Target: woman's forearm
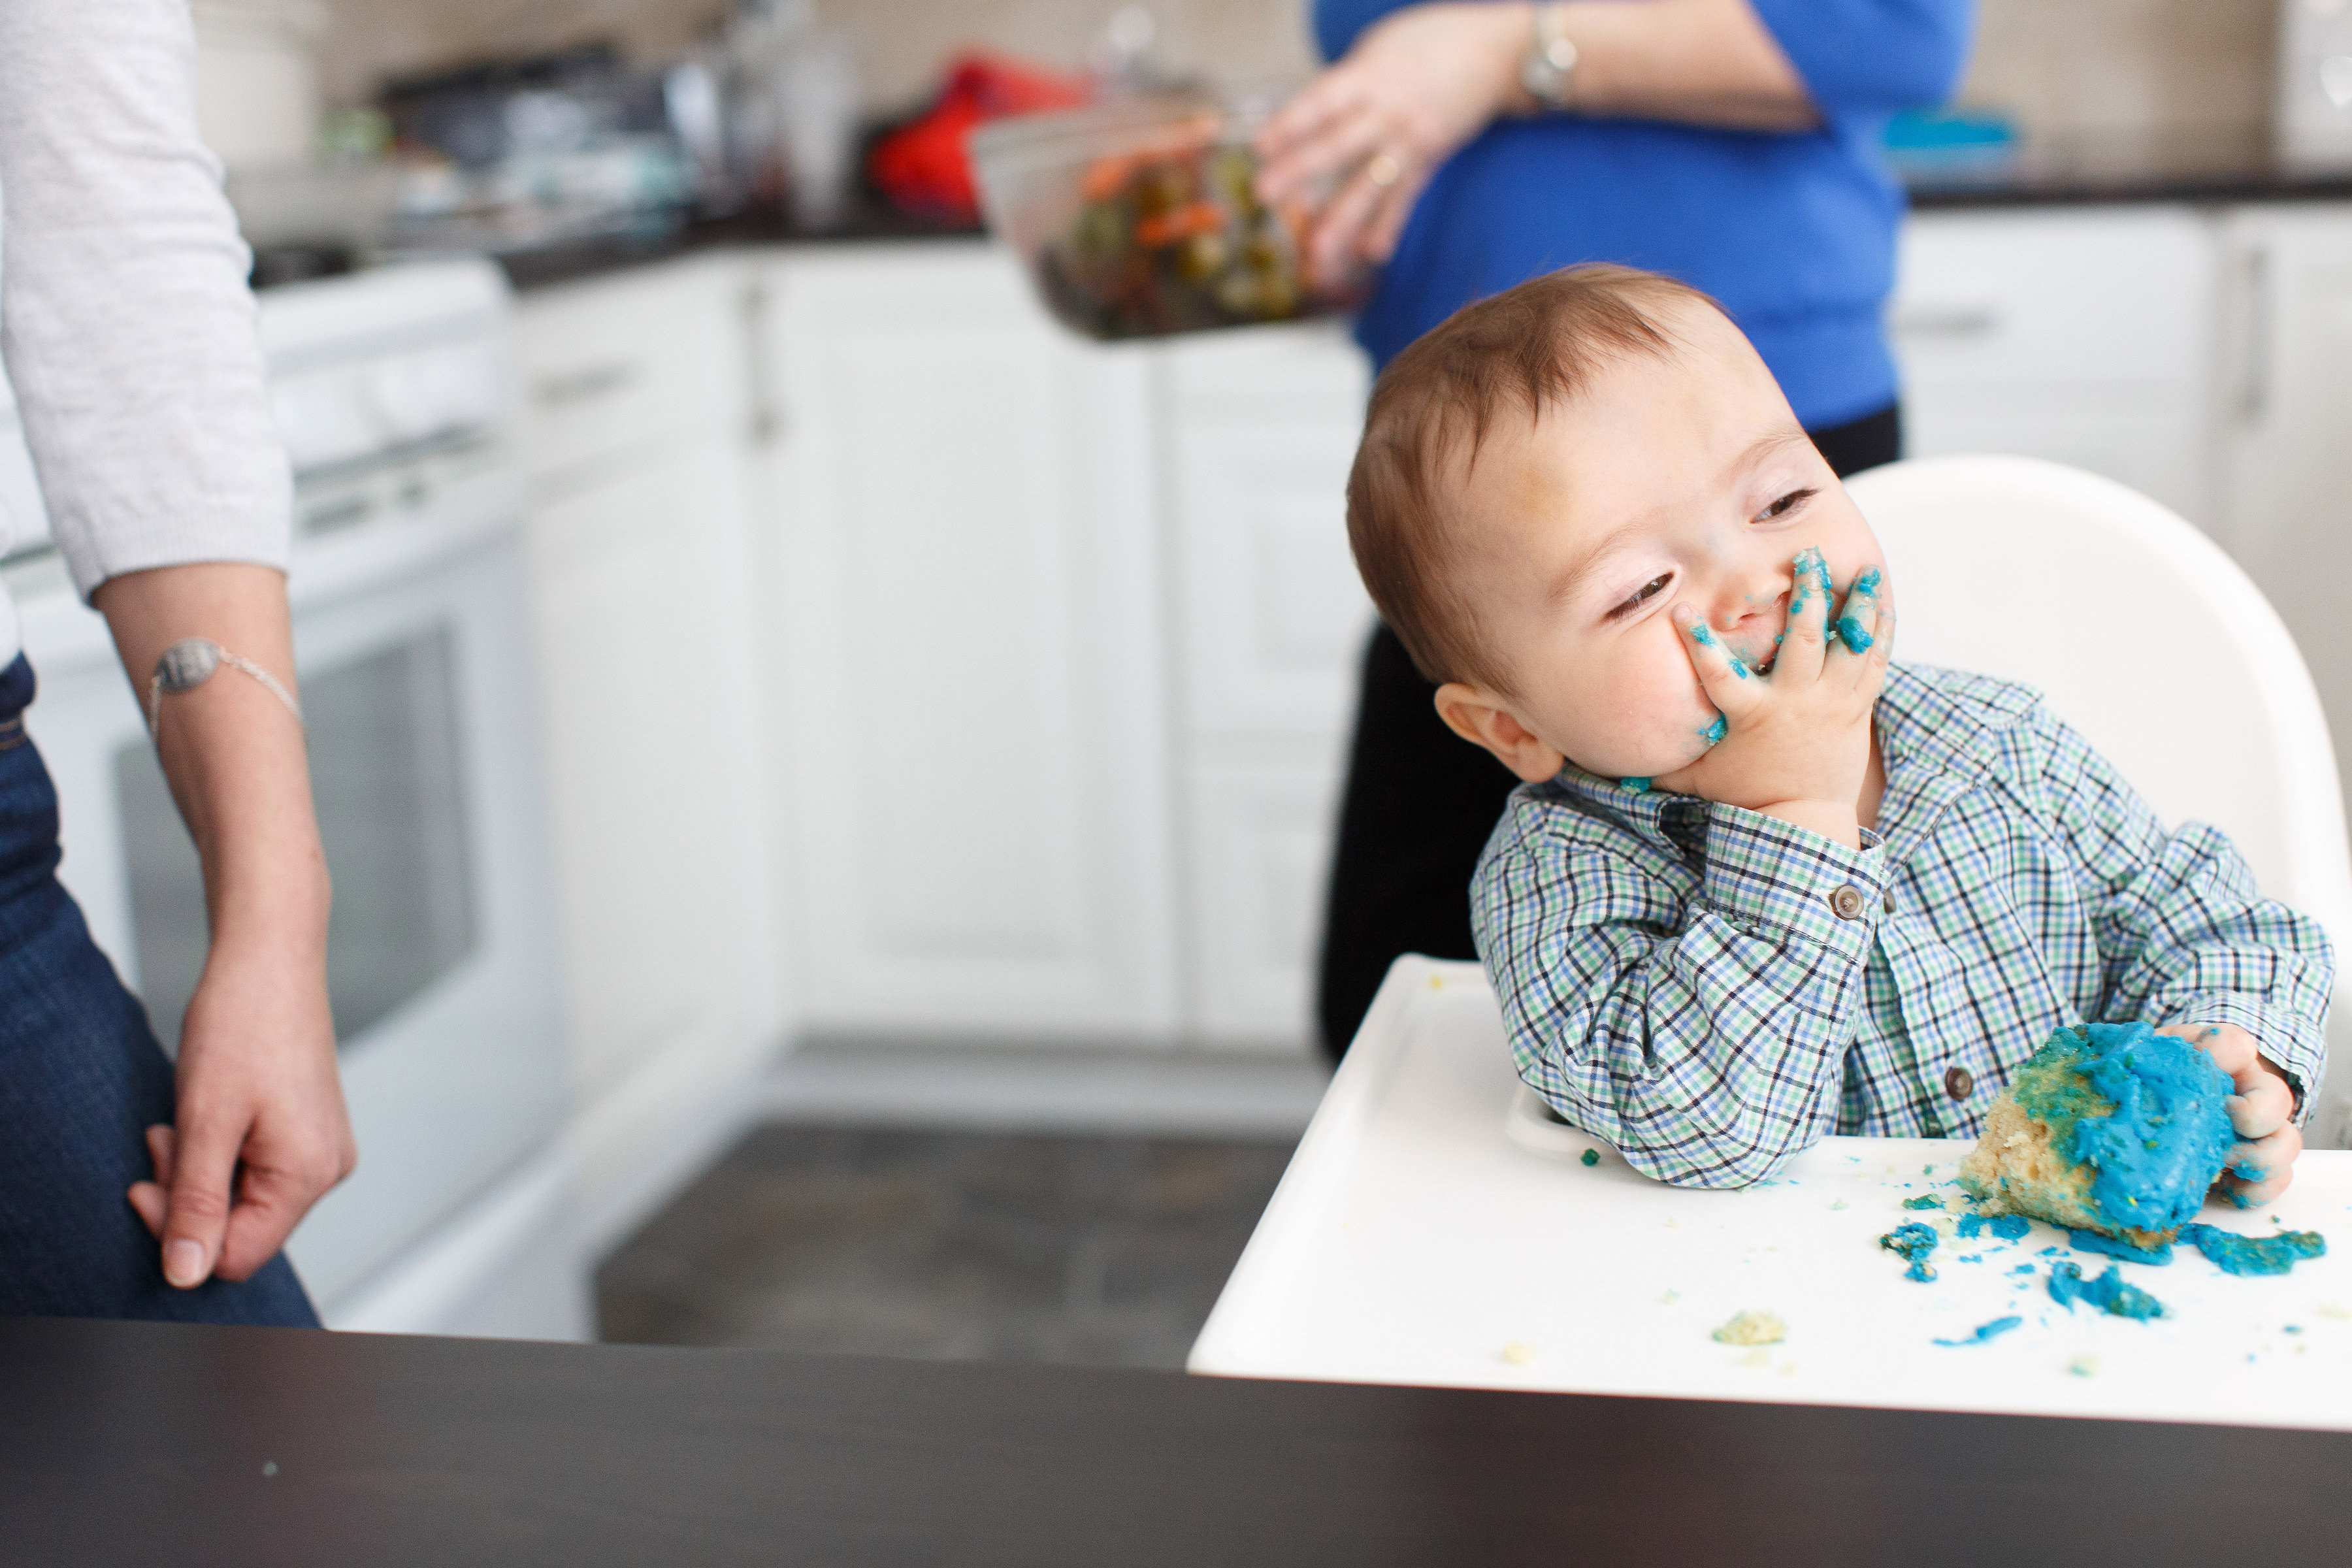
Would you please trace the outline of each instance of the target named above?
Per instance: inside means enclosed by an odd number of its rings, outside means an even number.
[[[273,952],[282,961],[322,963],[330,893],[326,867],[316,827],[302,730],[276,696],[245,672],[225,665],[194,691],[163,697],[157,752],[202,861],[214,949]],[[293,693],[296,680],[284,576],[269,566],[205,563],[139,572],[109,579],[93,596],[111,628],[131,683],[144,708],[155,662],[165,647],[184,637],[203,637],[262,667]]]
[[[1570,99],[1577,111],[1600,116],[1644,118],[1738,129],[1795,130],[1819,123],[1819,115],[1799,74],[1747,0],[1569,0],[1561,8],[1559,28],[1579,50]],[[1511,108],[1524,111],[1535,106],[1514,79],[1508,89]],[[1528,37],[1534,37],[1534,6],[1514,6],[1527,13]]]

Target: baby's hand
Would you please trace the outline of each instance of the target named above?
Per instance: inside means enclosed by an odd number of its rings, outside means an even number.
[[[2182,1037],[2204,1048],[2231,1078],[2237,1091],[2226,1102],[2239,1141],[2217,1188],[2242,1208],[2272,1201],[2284,1192],[2293,1179],[2293,1163],[2304,1146],[2299,1130],[2293,1124],[2294,1093],[2282,1073],[2259,1055],[2257,1040],[2244,1029],[2233,1025],[2180,1024],[2158,1027],[2155,1032]],[[2257,1173],[2250,1179],[2242,1170]]]
[[[1880,599],[1880,574],[1874,567],[1861,574],[1833,617],[1829,571],[1819,551],[1809,549],[1797,557],[1785,631],[1769,679],[1746,667],[1688,605],[1675,607],[1674,618],[1706,694],[1720,712],[1718,741],[1707,753],[1671,780],[1670,786],[1784,820],[1858,848],[1858,805],[1869,763],[1872,711],[1887,668],[1894,627],[1894,611]]]

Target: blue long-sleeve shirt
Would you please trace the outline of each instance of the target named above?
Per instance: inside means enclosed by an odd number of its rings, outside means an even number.
[[[1869,414],[1895,400],[1897,382],[1882,321],[1904,198],[1875,151],[1885,121],[1898,110],[1940,103],[1958,81],[1972,35],[1975,0],[1749,0],[1805,83],[1823,125],[1801,132],[1751,132],[1559,114],[1496,122],[1458,152],[1431,179],[1358,324],[1358,337],[1378,365],[1461,306],[1553,268],[1585,261],[1616,261],[1669,273],[1724,302],[1779,379],[1801,422],[1817,430]],[[1316,0],[1313,21],[1323,54],[1334,59],[1402,0]]]

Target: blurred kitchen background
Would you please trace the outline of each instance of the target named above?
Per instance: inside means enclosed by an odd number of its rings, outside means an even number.
[[[295,1257],[338,1326],[1176,1364],[1247,1234],[1325,1080],[1307,1025],[1324,861],[1367,606],[1347,556],[1340,510],[1366,374],[1339,324],[1301,322],[1102,348],[1060,331],[976,220],[959,138],[980,119],[1142,84],[1296,80],[1313,67],[1297,0],[195,0],[205,125],[254,246],[277,410],[299,476],[295,599],[322,820],[337,888],[332,982],[363,1163],[297,1236]],[[2332,0],[1985,0],[1977,59],[1953,112],[1897,121],[1887,152],[1916,191],[1895,312],[1912,455],[1985,449],[2056,457],[2134,484],[2210,531],[2272,595],[2313,662],[2342,749],[2352,738],[2352,628],[2335,605],[2352,548],[2352,13]],[[203,952],[194,869],[110,649],[34,531],[7,563],[44,690],[32,721],[67,798],[68,878],[169,1040]],[[40,504],[7,405],[0,402],[0,492],[23,524]]]

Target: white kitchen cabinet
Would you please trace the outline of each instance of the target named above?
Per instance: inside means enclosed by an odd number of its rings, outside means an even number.
[[[523,296],[517,322],[526,401],[534,606],[560,891],[568,1020],[583,1101],[591,1115],[647,1073],[691,1076],[771,1047],[784,1026],[767,859],[745,536],[748,398],[747,268],[722,256],[662,266]]]
[[[2013,212],[1924,213],[1906,225],[1889,324],[1901,371],[1907,457],[1990,451],[2047,458],[2101,473],[2148,494],[2204,526],[2213,518],[2210,426],[2214,335],[2215,242],[2210,219],[2185,205]]]
[[[2352,781],[2352,619],[2343,609],[2344,584],[2352,574],[2352,489],[2346,478],[2347,454],[2352,452],[2352,206],[2243,208],[2230,215],[2222,228],[2225,352],[2220,384],[2221,540],[2276,605],[2309,663],[2326,710],[2342,775]]]
[[[759,354],[772,440],[761,531],[760,594],[773,634],[766,656],[782,677],[771,711],[782,863],[809,1025],[822,1030],[1169,1041],[1178,1030],[1165,620],[1159,587],[1149,352],[1078,344],[1047,322],[1007,256],[976,243],[808,250],[762,264]]]
[[[1310,1047],[1312,994],[1329,858],[1363,644],[1375,618],[1347,546],[1344,493],[1368,388],[1365,358],[1338,326],[1318,325],[1214,334],[1163,349],[1162,410],[1169,464],[1167,533],[1177,612],[1181,702],[1178,730],[1188,939],[1188,1016],[1192,1035],[1215,1045],[1307,1051]]]

